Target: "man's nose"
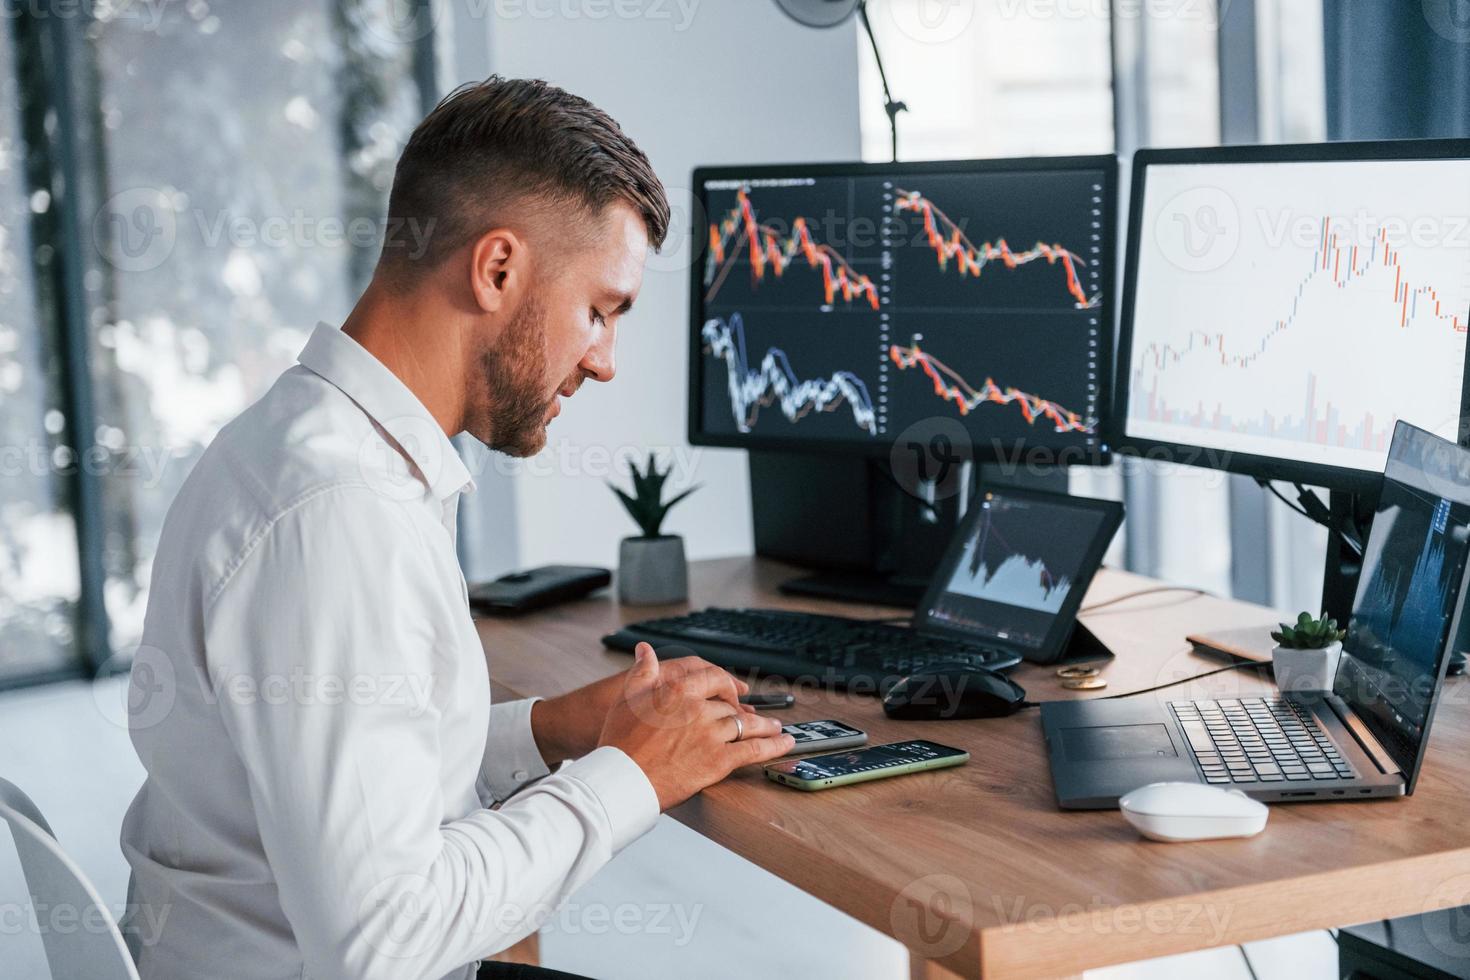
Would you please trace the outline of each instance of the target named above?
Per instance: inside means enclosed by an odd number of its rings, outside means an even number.
[[[600,340],[590,348],[580,364],[587,376],[596,381],[607,382],[612,380],[616,373],[615,354],[615,333],[613,329],[608,329]]]

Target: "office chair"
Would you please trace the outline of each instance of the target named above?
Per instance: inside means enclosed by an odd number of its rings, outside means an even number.
[[[62,851],[38,808],[19,788],[0,777],[0,819],[9,825],[29,893],[39,906],[75,910],[78,924],[104,923],[104,930],[82,927],[62,932],[55,929],[42,929],[43,945],[53,978],[87,978],[91,980],[140,980],[119,929],[101,897],[79,867]]]

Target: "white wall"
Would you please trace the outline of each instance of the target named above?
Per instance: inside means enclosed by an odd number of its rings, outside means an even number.
[[[690,172],[696,164],[858,159],[860,146],[857,100],[857,41],[854,24],[827,31],[808,30],[788,20],[770,0],[581,0],[577,2],[458,0],[455,43],[461,82],[476,71],[473,48],[478,31],[489,32],[489,68],[504,75],[540,77],[588,98],[610,113],[649,155],[670,193],[676,220],[663,255],[651,258],[637,307],[620,328],[617,378],[609,385],[586,385],[550,429],[547,454],[516,469],[514,528],[467,524],[471,545],[493,550],[489,567],[476,560],[474,573],[560,561],[616,565],[617,542],[635,528],[603,481],[609,455],[626,447],[659,447],[703,488],[672,511],[665,529],[684,535],[691,559],[750,553],[752,541],[746,457],[743,451],[692,449],[686,443],[687,289]],[[639,17],[619,17],[619,11],[642,11]],[[476,15],[499,9],[492,21]]]

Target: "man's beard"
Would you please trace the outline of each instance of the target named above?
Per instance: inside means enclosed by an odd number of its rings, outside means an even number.
[[[546,443],[546,416],[555,397],[547,400],[544,388],[547,371],[545,320],[540,306],[529,300],[493,345],[482,352],[480,360],[482,381],[477,416],[469,431],[492,449],[516,457],[529,457],[540,451]]]

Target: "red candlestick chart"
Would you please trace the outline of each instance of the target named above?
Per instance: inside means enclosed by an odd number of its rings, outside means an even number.
[[[854,270],[836,250],[816,239],[806,218],[798,216],[791,223],[789,233],[760,221],[747,191],[743,188],[737,192],[737,204],[720,220],[709,225],[706,303],[713,302],[734,266],[737,257],[743,255],[748,261],[753,291],[769,275],[781,278],[793,263],[803,262],[806,267],[819,272],[822,295],[826,304],[831,305],[839,298],[845,303],[862,302],[875,311],[880,307],[877,286],[869,277]]]
[[[932,384],[934,396],[953,404],[962,417],[984,405],[1014,406],[1028,425],[1035,425],[1040,419],[1050,424],[1056,432],[1093,433],[1093,423],[1075,412],[1036,394],[1002,385],[989,376],[978,386],[973,385],[953,369],[921,348],[919,338],[915,337],[908,346],[892,345],[887,349],[890,360],[899,370],[920,369]]]
[[[894,213],[913,212],[921,217],[927,244],[934,252],[941,269],[954,269],[959,276],[979,279],[989,266],[997,263],[1003,270],[1015,270],[1039,261],[1062,268],[1062,284],[1078,309],[1095,309],[1101,302],[1100,294],[1088,296],[1078,272],[1087,261],[1062,245],[1038,242],[1028,249],[1014,251],[1003,237],[977,245],[970,241],[961,227],[919,191],[894,188]]]

